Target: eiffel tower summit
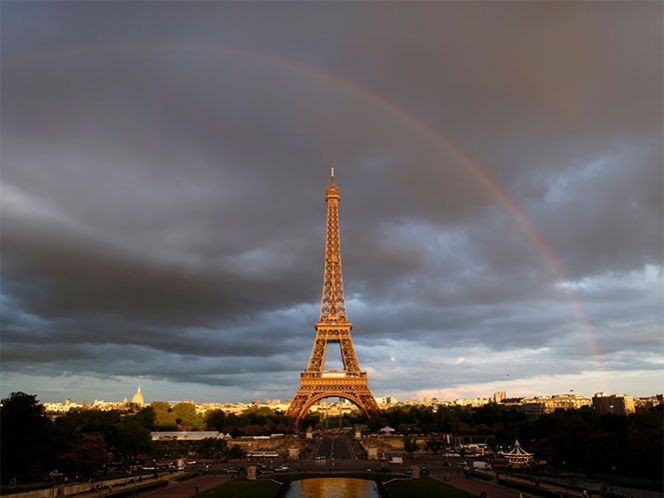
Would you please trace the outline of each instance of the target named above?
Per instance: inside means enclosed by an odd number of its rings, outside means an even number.
[[[300,385],[286,413],[293,425],[297,427],[312,405],[324,398],[337,397],[346,399],[355,404],[366,418],[379,413],[379,407],[368,385],[366,371],[361,371],[355,352],[351,336],[352,325],[347,319],[343,287],[338,210],[340,195],[337,187],[334,182],[334,166],[331,166],[331,183],[326,192],[327,212],[327,222],[324,277],[321,308],[319,321],[315,324],[316,336],[307,369],[300,374]],[[331,343],[340,347],[343,370],[324,370],[327,347]]]

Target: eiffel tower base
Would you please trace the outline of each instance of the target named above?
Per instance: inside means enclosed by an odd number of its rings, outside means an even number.
[[[371,391],[368,386],[366,372],[350,373],[341,371],[337,373],[325,372],[305,372],[301,372],[301,379],[299,388],[285,414],[291,420],[291,425],[297,428],[302,420],[313,405],[324,398],[335,397],[347,399],[358,407],[366,419],[378,414],[380,410]]]

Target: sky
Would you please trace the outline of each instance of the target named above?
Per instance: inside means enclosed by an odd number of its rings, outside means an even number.
[[[0,22],[1,242],[1,397],[20,390],[48,402],[130,399],[140,385],[146,400],[225,402],[292,398],[311,353],[321,306],[326,220],[325,196],[332,163],[341,196],[339,214],[346,307],[358,359],[374,395],[406,399],[487,397],[502,390],[510,397],[600,392],[650,396],[664,391],[663,214],[663,4],[659,2],[69,2],[2,1]],[[339,351],[331,347],[326,368],[341,368]]]

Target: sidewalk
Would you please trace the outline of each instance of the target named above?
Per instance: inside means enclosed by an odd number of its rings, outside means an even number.
[[[471,479],[459,475],[451,474],[446,476],[443,482],[443,476],[438,476],[432,477],[435,479],[462,491],[478,496],[484,491],[486,494],[486,498],[520,498],[520,493],[494,483]],[[522,498],[534,498],[523,493]]]
[[[539,487],[535,487],[529,480],[511,476],[506,479],[503,475],[501,481],[511,482],[528,486],[530,490],[519,490],[511,489],[509,486],[492,481],[484,481],[455,474],[445,475],[446,478],[445,483],[456,488],[478,496],[482,491],[486,492],[488,498],[537,498],[541,495],[537,493],[537,489],[562,496],[568,496],[572,498],[583,498],[582,492],[577,490],[562,487],[546,483],[540,483]],[[435,476],[436,480],[443,481],[442,476]]]
[[[233,479],[228,476],[201,476],[203,477],[193,478],[181,483],[171,483],[167,486],[146,492],[140,495],[139,498],[146,496],[153,498],[189,498],[208,490],[212,489]]]
[[[537,493],[536,489],[541,489],[555,493],[561,496],[568,496],[574,498],[583,498],[583,492],[580,490],[551,483],[539,481],[537,485],[533,484],[533,482],[525,478],[513,476],[504,476],[500,478],[507,483],[511,482],[535,488],[532,490],[533,495]]]

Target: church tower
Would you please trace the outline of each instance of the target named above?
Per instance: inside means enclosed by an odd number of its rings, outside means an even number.
[[[366,371],[361,371],[355,352],[351,336],[352,324],[347,320],[343,286],[338,211],[340,196],[339,191],[334,182],[334,166],[331,166],[331,183],[326,192],[327,212],[327,224],[323,289],[319,321],[315,324],[316,336],[307,369],[301,373],[300,385],[286,413],[296,427],[314,403],[331,396],[344,398],[354,403],[367,418],[378,413],[380,410],[372,393],[368,386]],[[327,348],[330,343],[340,346],[343,370],[324,370]]]

